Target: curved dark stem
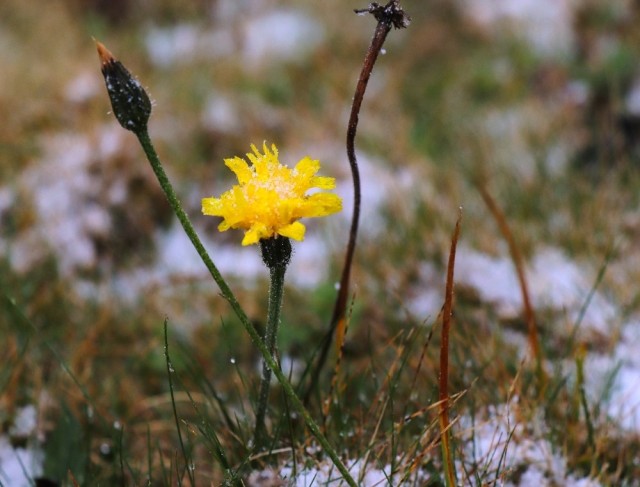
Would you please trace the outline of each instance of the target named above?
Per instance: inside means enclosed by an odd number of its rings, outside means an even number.
[[[355,249],[359,223],[361,199],[361,187],[359,170],[355,153],[355,139],[359,118],[359,113],[370,76],[381,49],[392,26],[396,28],[403,28],[408,26],[410,19],[404,12],[400,6],[398,0],[391,0],[385,6],[381,6],[376,3],[371,3],[367,9],[355,10],[357,14],[371,13],[378,21],[375,31],[365,57],[355,91],[348,125],[346,141],[347,154],[352,174],[354,189],[354,203],[348,244],[337,298],[334,307],[329,329],[322,342],[322,347],[316,364],[311,376],[309,387],[304,396],[304,402],[307,404],[326,361],[334,333],[340,324],[345,318],[349,292],[350,277]]]

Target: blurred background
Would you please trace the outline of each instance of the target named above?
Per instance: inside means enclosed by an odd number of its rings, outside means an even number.
[[[168,399],[162,323],[166,316],[177,363],[192,371],[184,384],[211,382],[229,404],[242,404],[259,367],[257,355],[174,218],[136,140],[119,126],[111,112],[92,37],[102,42],[145,86],[154,102],[149,132],[190,217],[250,317],[260,326],[266,307],[267,275],[256,247],[240,248],[241,232],[217,232],[218,219],[201,216],[200,199],[224,192],[235,181],[222,159],[250,152],[250,144],[277,143],[282,162],[293,165],[306,154],[322,162],[321,175],[336,177],[346,210],[325,222],[309,221],[306,241],[296,244],[284,304],[281,344],[282,360],[300,369],[328,324],[346,242],[352,201],[350,173],[345,151],[346,126],[355,85],[376,20],[352,13],[366,4],[342,0],[292,2],[261,0],[62,0],[54,2],[3,0],[0,6],[0,348],[3,366],[0,370],[0,480],[10,486],[25,482],[25,472],[62,481],[70,468],[83,481],[113,478],[115,452],[128,451],[134,466],[138,449],[174,452],[175,431]],[[474,404],[502,404],[527,346],[522,300],[507,244],[478,190],[484,187],[503,211],[525,260],[545,358],[559,385],[553,400],[572,405],[578,351],[585,360],[587,394],[598,430],[597,453],[584,460],[584,418],[547,412],[544,437],[551,451],[565,451],[562,468],[613,483],[638,474],[640,362],[633,350],[640,342],[640,222],[638,166],[640,159],[640,8],[637,2],[585,0],[405,0],[401,4],[413,19],[409,29],[391,32],[365,95],[356,142],[363,184],[363,213],[355,267],[353,320],[345,351],[355,370],[397,334],[414,326],[434,323],[442,305],[446,259],[459,207],[464,211],[457,267],[456,322],[451,345],[459,362],[455,383],[460,391],[475,380]],[[437,399],[435,366],[424,380],[422,404]],[[201,475],[218,480],[211,465]],[[566,431],[575,431],[575,442],[567,442]],[[524,459],[518,482],[531,463]]]

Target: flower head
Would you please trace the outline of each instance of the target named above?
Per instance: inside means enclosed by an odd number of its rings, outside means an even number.
[[[237,175],[238,183],[218,198],[212,197],[202,199],[202,210],[205,215],[218,216],[224,218],[218,227],[221,232],[232,228],[246,230],[242,245],[250,245],[278,235],[303,241],[306,227],[297,220],[302,218],[326,216],[342,210],[342,201],[338,195],[322,192],[306,195],[311,188],[328,189],[335,189],[335,178],[315,176],[320,167],[320,162],[306,157],[299,161],[293,169],[279,163],[277,147],[272,144],[270,149],[265,142],[263,146],[263,154],[252,144],[252,153],[246,153],[251,165],[239,157],[225,159],[225,164]]]

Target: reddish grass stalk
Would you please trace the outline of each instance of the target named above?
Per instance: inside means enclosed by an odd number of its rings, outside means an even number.
[[[370,76],[381,49],[391,28],[405,28],[409,25],[410,17],[404,13],[397,0],[390,0],[384,7],[372,2],[367,9],[355,10],[357,14],[372,13],[378,22],[372,39],[364,60],[353,99],[347,132],[346,143],[347,152],[354,186],[354,204],[348,243],[338,292],[328,332],[323,341],[323,345],[310,380],[310,386],[305,396],[305,402],[308,400],[327,358],[334,332],[337,330],[338,339],[335,348],[340,349],[344,340],[346,323],[346,313],[349,291],[350,277],[356,243],[359,222],[361,199],[361,191],[360,176],[355,153],[355,139],[359,118],[359,113]]]
[[[74,475],[70,468],[68,471],[69,481],[72,483],[73,487],[80,487],[80,485]]]
[[[445,292],[445,297],[441,335],[440,360],[439,391],[441,440],[443,459],[445,470],[446,486],[451,487],[456,485],[456,479],[450,442],[449,402],[448,387],[449,349],[449,333],[450,329],[453,304],[454,280],[454,272],[456,251],[460,230],[460,225],[462,217],[462,210],[460,210],[453,235],[451,245],[447,269],[447,276]]]
[[[338,389],[339,373],[344,353],[344,340],[340,340],[341,345],[338,351],[338,356],[337,356],[329,391],[322,407],[322,421],[323,429],[326,429],[326,425],[329,415],[332,400],[335,392],[336,394]],[[348,326],[348,322],[345,323],[344,332],[346,334]]]
[[[528,331],[528,335],[529,345],[533,356],[536,361],[536,366],[539,377],[543,382],[544,378],[541,365],[541,354],[534,310],[531,302],[526,278],[524,268],[523,258],[514,238],[504,214],[486,188],[481,182],[478,186],[479,191],[484,201],[497,223],[501,233],[508,244],[510,252],[516,271],[520,287],[523,300],[524,313]]]

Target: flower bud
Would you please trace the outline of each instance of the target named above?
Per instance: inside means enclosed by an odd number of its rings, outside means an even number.
[[[95,41],[99,57],[102,64],[101,70],[104,77],[113,112],[122,127],[135,133],[146,130],[152,107],[151,102],[145,90],[138,81],[111,53],[102,43]]]

